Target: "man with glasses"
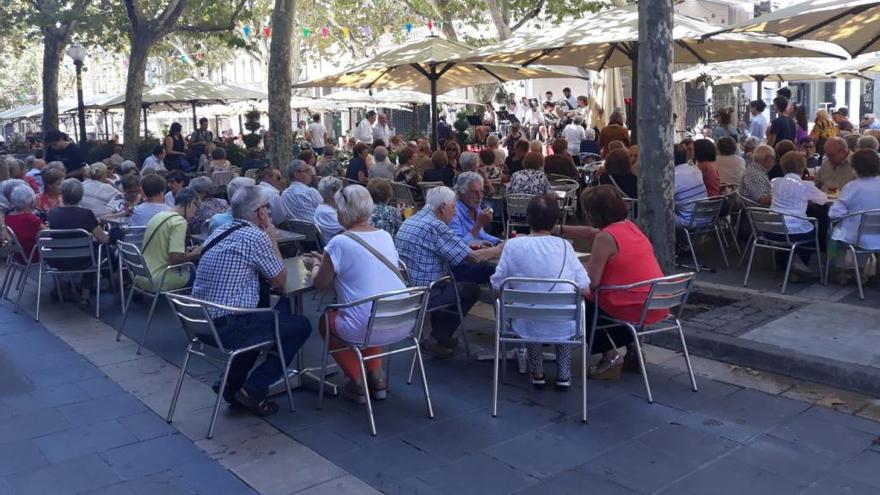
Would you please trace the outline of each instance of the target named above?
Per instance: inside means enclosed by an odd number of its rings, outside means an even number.
[[[845,140],[838,137],[829,138],[825,144],[824,151],[825,156],[822,164],[816,176],[815,184],[824,192],[829,192],[834,193],[840,191],[846,184],[855,179],[855,174],[851,164],[851,154]]]
[[[238,190],[231,199],[233,222],[218,228],[204,243],[193,287],[193,297],[218,305],[240,308],[257,308],[261,301],[268,306],[268,290],[261,290],[261,277],[272,288],[282,290],[288,274],[277,245],[275,229],[271,222],[267,204],[258,186],[247,186]],[[255,351],[241,354],[232,362],[223,396],[228,403],[246,409],[259,416],[268,416],[278,411],[278,405],[267,398],[270,385],[286,374],[277,358],[266,359],[252,371],[260,352]],[[237,314],[214,308],[208,310],[223,344],[233,348],[241,348],[275,338],[275,315],[271,313]],[[310,335],[311,327],[307,318],[292,314],[288,298],[281,298],[276,307],[281,344],[286,362],[290,362]]]
[[[313,222],[315,210],[323,201],[319,192],[311,186],[316,173],[315,168],[301,160],[294,160],[287,166],[287,171],[290,181],[290,185],[281,195],[287,220]]]
[[[273,224],[278,225],[284,222],[286,218],[286,213],[281,196],[281,191],[283,183],[281,171],[275,168],[268,166],[260,170],[260,179],[259,186],[264,196],[268,203]]]

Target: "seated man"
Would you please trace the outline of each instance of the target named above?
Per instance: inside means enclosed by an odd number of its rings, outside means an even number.
[[[175,204],[175,195],[184,187],[185,177],[180,170],[170,171],[165,177],[168,189],[165,195],[165,202],[171,209]]]
[[[484,188],[484,178],[476,172],[464,172],[458,176],[455,186],[455,190],[457,198],[455,215],[449,226],[471,249],[479,249],[496,246],[500,243],[500,239],[485,232],[484,228],[491,223],[494,211],[490,208],[482,208],[482,204]],[[470,264],[464,263],[453,268],[453,272],[457,280],[463,282],[487,283],[495,270],[494,266],[486,264]]]
[[[141,179],[139,175],[125,175],[121,178],[120,185],[122,192],[122,196],[117,198],[110,202],[110,206],[114,212],[104,216],[103,218],[118,218],[131,216],[135,207],[141,203],[142,199]]]
[[[324,201],[319,192],[311,186],[315,175],[315,168],[298,159],[292,161],[287,167],[288,176],[291,184],[281,193],[287,220],[313,222],[315,209]]]
[[[815,185],[824,192],[838,192],[849,182],[855,179],[855,175],[851,162],[851,155],[847,143],[843,138],[835,137],[827,140],[824,147],[824,152],[825,156],[823,160],[820,168],[816,175]]]
[[[212,234],[216,229],[233,221],[233,214],[232,209],[227,209],[226,211],[213,215],[210,219],[208,233]],[[236,177],[227,184],[227,197],[232,198],[235,192],[239,189],[246,186],[254,186],[255,184],[254,180],[246,177]]]
[[[271,217],[274,225],[278,225],[282,223],[286,220],[286,214],[281,196],[282,178],[281,171],[272,167],[264,167],[260,173],[260,181],[258,185],[263,193],[269,204]]]
[[[686,226],[690,224],[694,208],[693,203],[697,201],[708,197],[702,173],[698,167],[689,163],[685,146],[678,144],[674,146],[674,159],[675,163],[674,176],[674,183],[675,191],[674,195],[676,219],[676,223],[680,226]]]
[[[166,182],[160,175],[149,175],[141,180],[141,187],[145,201],[135,207],[129,222],[129,226],[136,227],[146,226],[155,214],[171,209],[166,205],[165,190]]]
[[[168,172],[164,165],[165,151],[165,147],[161,145],[158,145],[154,147],[152,154],[145,159],[142,165],[142,171],[153,170],[158,173],[163,173]]]
[[[268,204],[256,186],[246,186],[237,191],[231,199],[234,221],[217,229],[204,243],[193,287],[193,297],[220,305],[242,308],[256,308],[261,299],[260,278],[266,279],[272,288],[283,290],[288,274],[281,257],[268,211]],[[278,406],[267,398],[269,386],[287,374],[277,358],[271,357],[250,372],[260,354],[256,351],[238,355],[229,369],[227,385],[223,395],[227,402],[241,405],[257,415],[264,416],[277,412]],[[219,336],[225,345],[234,348],[246,347],[258,342],[274,339],[275,333],[274,323],[276,316],[270,313],[239,315],[216,309],[209,309]],[[311,329],[307,318],[292,314],[288,298],[282,298],[276,307],[281,341],[287,366],[310,335]]]
[[[200,245],[188,251],[186,247],[187,220],[193,216],[199,207],[198,195],[188,187],[181,190],[175,198],[175,208],[155,213],[147,224],[142,250],[144,258],[152,278],[153,287],[163,291],[179,289],[190,285],[194,276],[189,270],[172,270],[165,274],[167,266],[193,261],[199,257],[202,249]],[[144,280],[134,279],[142,287],[150,286]]]
[[[863,149],[855,152],[852,157],[852,165],[858,178],[844,186],[839,197],[830,208],[829,215],[832,219],[840,218],[852,213],[867,210],[880,209],[880,158],[876,152],[870,149]],[[853,216],[844,220],[836,226],[832,234],[832,239],[850,244],[856,244],[865,249],[880,249],[880,236],[874,234],[862,233],[860,238],[861,216]],[[846,281],[849,273],[836,277],[836,281]],[[845,256],[838,255],[837,263],[839,267]],[[836,251],[842,254],[846,252],[843,248]],[[857,262],[864,263],[864,257]]]
[[[753,160],[746,161],[746,170],[742,182],[740,192],[742,196],[765,207],[771,205],[771,187],[768,173],[775,166],[776,158],[774,148],[763,144],[756,147],[753,153]]]
[[[427,286],[449,274],[449,268],[466,263],[482,263],[500,256],[503,247],[497,246],[473,251],[449,226],[457,211],[455,193],[447,187],[434,187],[427,192],[425,207],[402,224],[395,238],[395,243],[401,258],[407,266],[410,281],[413,286]],[[453,336],[460,323],[456,316],[431,312],[432,338],[423,345],[426,351],[438,358],[447,358],[452,356],[458,341]],[[479,297],[479,286],[471,282],[458,282],[457,286],[463,312],[467,313]],[[455,293],[452,285],[437,285],[430,293],[429,308],[446,305],[454,302]]]

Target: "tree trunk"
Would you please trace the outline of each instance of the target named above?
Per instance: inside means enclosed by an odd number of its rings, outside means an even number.
[[[269,116],[269,144],[268,155],[270,164],[278,168],[284,167],[292,158],[292,150],[293,138],[290,102],[292,90],[292,42],[296,0],[275,0],[271,21],[273,30],[270,48],[268,84],[269,92],[268,106]]]
[[[442,24],[441,28],[443,33],[447,39],[454,41],[458,40],[456,32],[453,23],[453,17],[450,11],[449,0],[429,0],[429,3],[434,11],[438,16]]]
[[[511,37],[513,33],[510,26],[509,11],[504,0],[486,0],[485,2],[497,31],[499,40],[502,41]]]
[[[43,107],[42,126],[43,130],[59,129],[58,90],[59,66],[62,61],[65,38],[53,32],[44,31],[43,46],[42,85],[42,95]]]
[[[674,181],[673,145],[674,139],[672,112],[673,108],[672,52],[673,0],[641,0],[638,4],[639,26],[638,87],[637,117],[640,171],[638,180],[639,200],[638,220],[651,241],[662,270],[667,274],[673,273],[675,258]]]
[[[136,159],[138,147],[141,139],[140,127],[141,109],[148,53],[152,44],[147,35],[132,33],[131,40],[131,49],[128,61],[128,68],[126,82],[126,93],[124,110],[123,133],[124,146],[123,153],[126,158]]]

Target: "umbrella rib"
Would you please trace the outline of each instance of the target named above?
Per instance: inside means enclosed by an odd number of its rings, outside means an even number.
[[[454,62],[450,62],[442,69],[438,72],[437,73],[437,78],[441,77],[450,69],[457,64]]]
[[[384,69],[380,75],[378,76],[371,82],[366,86],[366,89],[371,89],[375,83],[379,81],[382,78],[395,67],[393,66]]]
[[[868,5],[863,5],[855,7],[839,13],[814,25],[808,27],[794,34],[788,38],[789,41],[796,40],[812,32],[822,28],[845,17],[859,14],[875,6],[873,3]]]
[[[604,67],[612,55],[617,46],[617,43],[613,42],[610,44],[610,48],[603,59],[597,71],[600,72],[604,69]]]
[[[430,79],[430,74],[420,65],[416,63],[413,63],[409,65],[419,72],[425,77],[429,79]]]
[[[851,56],[856,57],[860,55],[865,51],[872,45],[877,42],[880,38],[880,32],[855,52]]]
[[[493,77],[501,83],[505,82],[506,81],[491,71],[480,64],[474,64],[474,66],[488,74]]]
[[[705,59],[696,52],[695,50],[682,40],[676,40],[676,44],[683,48],[693,55],[700,63],[705,64],[707,63]]]
[[[541,53],[523,63],[521,66],[526,67],[534,63],[540,59],[544,57],[553,52],[561,49],[561,47],[555,47],[547,49],[541,49]]]

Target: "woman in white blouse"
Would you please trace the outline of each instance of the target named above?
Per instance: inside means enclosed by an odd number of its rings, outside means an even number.
[[[531,231],[530,235],[513,238],[506,242],[499,264],[490,281],[493,288],[497,291],[505,279],[511,277],[550,278],[575,281],[582,294],[586,295],[590,282],[587,272],[576,256],[571,244],[563,238],[551,236],[560,213],[556,196],[552,194],[544,194],[533,197],[527,206],[526,217]],[[561,323],[531,320],[513,320],[513,329],[519,336],[530,339],[540,339],[565,341],[571,338],[577,330],[574,322]],[[541,344],[527,344],[528,362],[532,386],[541,387],[546,383],[543,367],[543,353]],[[571,384],[571,345],[557,345],[557,388],[568,389]],[[572,288],[566,284],[552,285],[532,283],[517,283],[508,287],[526,290],[560,292],[571,292]],[[534,260],[543,260],[539,264]]]
[[[391,236],[386,231],[372,227],[369,222],[374,205],[368,190],[361,185],[352,185],[338,191],[335,195],[339,219],[346,232],[336,236],[326,245],[323,256],[319,258],[308,258],[306,263],[312,273],[314,287],[320,290],[334,287],[339,303],[346,303],[386,292],[406,288],[401,277],[360,243],[365,242],[385,258],[392,266],[398,266],[398,255]],[[349,342],[364,342],[371,308],[369,303],[327,314],[327,322],[331,334]],[[348,379],[343,389],[343,396],[362,405],[366,400],[359,363],[355,351],[345,350],[332,354]],[[369,347],[362,352],[365,357],[380,353],[383,346],[400,340],[412,331],[412,324],[395,329],[385,329],[370,336]],[[386,398],[387,390],[385,380],[382,376],[382,359],[373,359],[365,362],[369,392],[374,399],[380,400]],[[330,348],[337,349],[344,346],[338,339],[331,339]]]
[[[874,151],[870,149],[864,149],[855,152],[852,156],[852,166],[857,176],[856,180],[848,182],[842,189],[839,197],[830,208],[829,215],[831,219],[838,219],[852,213],[869,210],[880,209],[880,156]],[[856,215],[845,219],[837,224],[832,233],[832,239],[857,246],[864,249],[880,249],[880,235],[864,235],[859,239],[859,231],[861,216]]]
[[[343,183],[340,178],[329,176],[322,179],[318,184],[317,188],[322,197],[324,202],[315,209],[314,216],[314,222],[320,230],[323,243],[326,244],[338,234],[344,230],[340,224],[338,219],[337,206],[335,198],[336,193],[342,189]]]

